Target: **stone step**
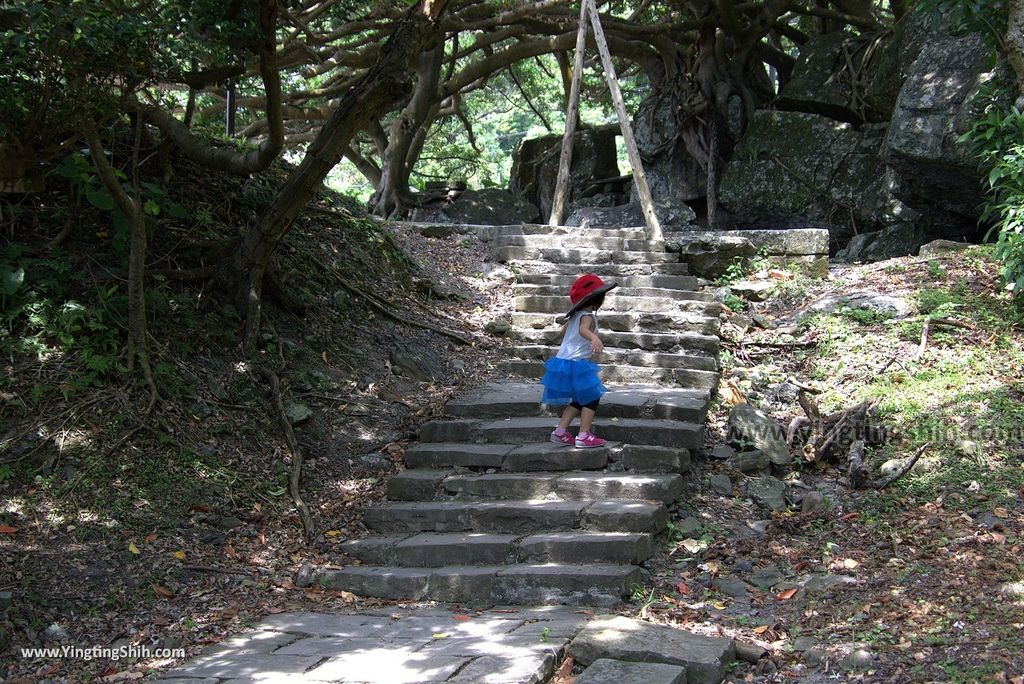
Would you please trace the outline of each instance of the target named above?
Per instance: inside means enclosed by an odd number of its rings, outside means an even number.
[[[449,566],[441,568],[399,568],[368,566],[351,566],[338,569],[320,569],[315,575],[314,582],[323,588],[349,591],[359,596],[398,600],[453,602],[471,605],[550,605],[565,604],[609,607],[617,603],[645,581],[646,573],[640,568],[632,565],[544,564],[516,564],[484,566]]]
[[[531,443],[467,443],[463,441],[442,441],[447,434],[459,435],[471,433],[481,422],[463,418],[453,424],[449,421],[443,421],[446,425],[430,427],[433,423],[428,423],[424,428],[428,437],[438,437],[437,442],[423,441],[406,450],[404,457],[407,468],[413,469],[426,468],[438,469],[457,467],[501,470],[508,472],[595,470],[605,468],[608,464],[610,447],[583,449],[572,448],[547,441],[549,434],[558,421],[546,417],[547,430],[542,441]]]
[[[710,399],[708,391],[662,387],[658,385],[612,385],[601,401],[600,414],[608,418],[665,418],[702,424]],[[548,415],[555,416],[561,415],[562,407],[540,405],[542,387],[537,383],[498,382],[486,384],[463,394],[448,402],[445,408],[446,414],[454,417],[501,418]]]
[[[710,316],[700,313],[678,311],[680,312],[644,313],[609,312],[600,314],[600,326],[603,336],[607,331],[632,333],[641,332],[668,333],[678,332],[695,333],[706,335],[717,335],[721,326],[721,320],[716,316]],[[557,334],[561,327],[556,323],[554,313],[530,313],[517,311],[512,314],[511,321],[514,329],[553,329]],[[565,313],[563,307],[558,313]]]
[[[646,237],[634,238],[620,236],[602,236],[582,234],[573,234],[553,235],[536,234],[532,235],[505,235],[496,237],[489,243],[494,250],[509,247],[526,247],[538,249],[595,249],[599,250],[665,252],[666,246],[664,241],[649,241]]]
[[[684,482],[678,474],[650,474],[587,472],[468,473],[454,473],[450,470],[430,469],[411,469],[391,477],[388,482],[388,500],[405,501],[504,499],[587,500],[593,499],[654,500],[669,504],[679,498]]]
[[[490,565],[524,563],[609,563],[640,564],[654,554],[655,546],[651,534],[630,532],[597,532],[576,531],[548,533],[526,536],[473,533],[420,533],[413,535],[392,535],[351,540],[341,544],[345,554],[366,564],[408,567],[440,567],[451,563],[455,558],[460,565]]]
[[[622,366],[631,366],[718,371],[718,362],[714,357],[700,354],[670,353],[624,350],[606,346],[604,352],[593,356],[592,360],[606,369]],[[507,353],[519,359],[538,361],[544,362],[558,354],[558,346],[536,345],[522,345],[504,349]]]
[[[437,420],[426,423],[421,429],[420,442],[484,442],[496,444],[526,444],[528,448],[514,450],[504,456],[501,467],[506,470],[596,469],[592,468],[559,468],[555,467],[527,468],[521,465],[541,461],[570,463],[573,459],[582,458],[589,450],[568,448],[549,442],[549,436],[555,425],[549,417],[525,417],[500,420],[485,420],[463,419]],[[610,441],[639,445],[664,446],[689,449],[700,449],[703,441],[703,424],[660,419],[634,418],[617,419],[599,415],[594,424],[594,433]],[[406,452],[407,464],[409,457],[411,449]]]
[[[679,263],[679,254],[674,252],[607,249],[509,246],[496,248],[493,252],[495,259],[502,262],[525,261],[539,261],[557,264],[627,264],[644,265]]]
[[[647,234],[643,229],[614,227],[592,228],[585,228],[561,226],[554,227],[543,224],[523,224],[521,225],[493,226],[476,226],[476,234],[482,241],[490,241],[506,237],[512,237],[532,235],[547,236],[559,235],[566,236],[616,237],[624,239],[645,239]]]
[[[655,298],[667,301],[697,301],[708,302],[715,301],[713,293],[687,289],[652,287],[627,287],[621,286],[608,293],[602,311],[616,308],[615,303],[625,299],[628,303],[635,298]],[[559,297],[568,302],[568,286],[524,284],[515,284],[513,288],[513,296],[518,297]],[[629,311],[628,306],[622,308]],[[569,306],[564,304],[563,309]]]
[[[620,278],[634,276],[685,276],[689,274],[687,264],[679,262],[651,263],[644,262],[634,263],[587,262],[583,263],[564,263],[545,260],[531,260],[517,259],[509,262],[509,267],[517,274],[570,275],[576,277],[584,273],[591,273],[606,278]]]
[[[679,312],[694,312],[710,316],[716,316],[720,313],[722,305],[718,302],[687,299],[680,300],[662,297],[646,297],[628,295],[624,296],[608,297],[599,314],[599,321],[603,320],[604,312],[667,314]],[[562,295],[559,296],[515,296],[514,301],[514,310],[520,312],[562,314],[570,307],[568,298]]]
[[[607,348],[627,349],[664,352],[676,352],[688,350],[698,351],[717,356],[721,343],[717,336],[686,332],[674,333],[641,333],[610,331],[601,330],[600,336]],[[560,341],[560,329],[552,327],[544,330],[527,329],[514,331],[510,336],[527,343],[547,345],[558,345]]]
[[[578,530],[656,533],[663,529],[667,521],[667,512],[663,505],[646,501],[607,499],[598,502],[584,501],[513,500],[497,501],[400,502],[363,509],[363,522],[369,530],[390,533],[413,532],[481,532],[522,535],[543,532]]]
[[[695,276],[683,275],[626,275],[615,279],[621,289],[652,288],[661,288],[669,290],[681,290],[694,291],[701,287],[705,282]],[[523,273],[517,276],[517,282],[523,286],[539,286],[556,288],[551,294],[565,294],[579,274]]]
[[[716,389],[719,383],[719,375],[716,371],[681,368],[652,367],[623,365],[624,366],[605,366],[601,371],[601,381],[620,383],[662,383],[676,386],[710,391]],[[545,369],[544,363],[540,361],[514,360],[497,364],[499,368],[512,375],[539,379],[544,375]]]

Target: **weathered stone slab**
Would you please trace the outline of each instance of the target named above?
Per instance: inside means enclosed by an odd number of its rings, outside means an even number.
[[[578,662],[587,665],[604,658],[637,662],[649,662],[679,665],[686,668],[687,680],[690,684],[718,684],[725,676],[727,664],[734,659],[735,648],[732,639],[712,638],[693,634],[670,627],[656,625],[623,617],[602,617],[591,621],[570,643],[569,652]]]
[[[488,605],[494,587],[497,571],[496,566],[484,567],[462,566],[448,565],[437,569],[430,576],[427,595],[432,601],[453,602],[472,605]],[[450,558],[451,561],[458,561],[458,558]]]
[[[484,475],[457,475],[449,477],[443,482],[445,490],[462,498],[478,497],[487,498],[520,498],[524,499],[543,498],[554,492],[557,476],[549,473],[497,473]]]
[[[690,451],[678,448],[628,444],[621,447],[621,462],[626,469],[642,472],[670,472],[677,473],[684,472],[690,464]]]
[[[784,439],[784,435],[781,426],[751,404],[743,403],[734,407],[728,419],[730,440],[736,442],[747,444],[767,454],[772,463],[779,465],[788,465],[792,460],[789,448]]]
[[[471,529],[471,507],[455,502],[399,502],[384,506],[365,508],[363,512],[363,522],[369,529],[387,532],[417,532],[424,531],[447,532],[457,532]]]
[[[281,675],[295,675],[300,674],[321,660],[321,656],[294,656],[270,654],[256,655],[249,653],[239,652],[199,658],[184,665],[176,670],[177,674],[186,677],[208,677],[223,678],[260,676],[268,679]]]
[[[452,684],[539,684],[546,681],[554,671],[555,657],[553,653],[531,653],[526,655],[518,654],[507,658],[500,655],[487,655],[477,658],[470,663],[455,676],[447,681]]]
[[[440,567],[456,561],[461,564],[490,565],[503,563],[509,555],[515,539],[515,535],[492,535],[476,533],[457,533],[443,534],[423,533],[409,538],[397,544],[394,549],[393,556],[396,564],[411,567]]]
[[[515,447],[511,445],[501,444],[447,443],[445,442],[429,443],[422,442],[406,450],[404,458],[408,468],[433,468],[449,466],[462,467],[500,468],[505,455]]]
[[[628,531],[657,533],[667,524],[668,515],[664,506],[646,502],[613,500],[595,502],[590,505],[583,517],[582,526],[586,529],[601,531]]]
[[[390,563],[394,557],[394,548],[401,541],[405,539],[410,535],[389,535],[370,537],[346,541],[342,545],[342,552],[365,563],[381,565]]]
[[[348,591],[360,596],[394,599],[421,600],[426,598],[430,572],[422,569],[364,566],[351,566],[341,569],[323,569],[318,571],[315,580],[317,584],[323,587]]]
[[[610,606],[618,602],[645,578],[643,571],[639,567],[624,565],[569,565],[549,564],[512,566],[498,573],[493,597],[496,601],[517,604],[538,604],[561,603],[580,605]]]
[[[608,464],[608,448],[578,449],[550,443],[541,442],[517,447],[503,459],[502,468],[507,471],[546,471],[591,470],[603,468]],[[550,431],[552,427],[550,419],[543,419],[541,431],[545,430]]]
[[[578,527],[580,517],[587,506],[587,502],[527,500],[525,501],[491,502],[475,502],[466,504],[474,530],[489,532],[528,533],[547,530],[566,530]]]
[[[560,498],[577,499],[632,499],[653,500],[670,503],[676,500],[682,492],[682,478],[678,475],[655,474],[647,475],[616,473],[574,473],[562,476],[555,481],[555,492]]]
[[[467,419],[450,419],[448,420],[437,420],[429,422],[423,425],[420,431],[420,442],[457,442],[472,441],[475,428],[479,425],[478,421]]]
[[[377,649],[344,653],[327,660],[306,674],[309,681],[345,682],[359,682],[363,684],[421,684],[425,682],[443,682],[469,662],[470,658],[461,656],[435,655],[413,652],[412,647],[398,648],[390,645]]]
[[[363,637],[377,634],[389,627],[391,620],[386,616],[356,615],[341,615],[303,612],[273,614],[265,617],[258,627],[262,630],[321,636],[333,636],[351,638]]]
[[[434,499],[443,480],[449,473],[443,470],[425,469],[414,469],[405,471],[389,478],[386,489],[388,499],[396,501],[428,501]]]
[[[576,678],[576,684],[686,684],[686,668],[679,666],[660,663],[642,663],[608,659],[599,659],[586,668],[582,674]]]
[[[533,563],[611,563],[638,564],[653,556],[654,544],[650,535],[641,533],[611,532],[604,533],[588,532],[563,532],[532,535],[521,540],[518,545],[518,557],[520,562]]]

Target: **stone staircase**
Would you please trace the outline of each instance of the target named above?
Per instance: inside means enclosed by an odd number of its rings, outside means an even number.
[[[360,564],[318,570],[313,581],[364,596],[466,603],[472,605],[560,603],[609,606],[629,595],[646,578],[642,564],[656,552],[657,536],[668,522],[668,507],[681,496],[691,452],[702,450],[706,410],[718,380],[719,308],[675,255],[637,230],[559,228],[531,225],[478,228],[494,259],[507,263],[517,275],[512,334],[516,341],[502,367],[517,379],[485,385],[448,403],[445,417],[424,425],[419,442],[405,452],[406,469],[387,484],[389,504],[364,510],[364,523],[376,536],[345,542],[343,551]],[[597,359],[610,392],[603,398],[594,432],[610,441],[603,449],[571,449],[547,441],[559,411],[539,404],[543,360],[556,353],[558,329],[553,316],[566,310],[568,285],[585,271],[619,282],[599,313],[600,333],[607,349]]]

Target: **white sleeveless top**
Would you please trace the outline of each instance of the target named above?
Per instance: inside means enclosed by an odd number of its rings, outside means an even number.
[[[593,332],[597,333],[598,325],[598,320],[595,312],[585,311],[577,311],[570,319],[562,342],[556,357],[568,360],[588,359],[593,355],[591,342],[580,334],[580,322],[585,315],[593,318]]]

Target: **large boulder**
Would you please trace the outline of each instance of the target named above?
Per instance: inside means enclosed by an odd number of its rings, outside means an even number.
[[[639,202],[634,201],[620,206],[585,206],[574,210],[565,222],[566,226],[593,227],[634,227],[646,225]],[[696,214],[686,203],[655,203],[655,212],[665,232],[695,229]]]
[[[899,58],[904,41],[902,31],[891,34],[864,36],[855,36],[846,32],[838,31],[814,37],[800,48],[800,53],[791,78],[780,91],[775,103],[776,108],[820,114],[837,120],[856,123],[871,122],[878,123],[887,122],[893,110],[905,72]],[[863,84],[858,88],[853,87],[854,81]]]
[[[680,124],[677,120],[677,113],[680,109],[679,93],[674,89],[656,89],[641,102],[633,119],[633,126],[638,148],[643,161],[645,174],[655,201],[672,205],[677,205],[706,198],[707,175],[700,163],[689,154],[679,134]]]
[[[753,118],[724,173],[720,188],[720,201],[734,226],[828,227],[833,252],[858,232],[915,221],[918,215],[894,196],[895,181],[878,153],[885,134],[885,126],[867,125],[860,128],[819,115],[799,112],[758,111]]]
[[[926,240],[922,227],[911,224],[892,226],[876,232],[864,233],[854,236],[847,245],[836,253],[835,260],[845,262],[872,262],[914,254]]]
[[[540,217],[545,220],[550,216],[559,163],[562,139],[561,135],[553,134],[522,140],[515,149],[509,187],[511,193],[539,208]],[[570,173],[568,204],[582,206],[583,199],[604,193],[607,188],[602,181],[614,179],[620,175],[617,163],[616,137],[619,127],[612,125],[580,129],[574,136],[573,156]]]
[[[956,141],[970,126],[986,99],[977,97],[982,88],[1009,77],[1006,65],[995,61],[993,51],[977,33],[956,33],[947,21],[918,16],[915,12],[905,30],[914,40],[908,39],[902,60],[910,62],[881,151],[884,162],[895,171],[899,182],[896,193],[906,203],[926,215],[928,232],[931,237],[954,238],[974,233],[983,192],[977,163],[968,146]]]
[[[435,222],[480,225],[503,225],[538,222],[540,216],[536,206],[505,190],[494,188],[487,188],[478,190],[468,190],[459,194],[454,201],[440,208],[433,209],[427,213],[421,212],[414,215],[414,220]]]

